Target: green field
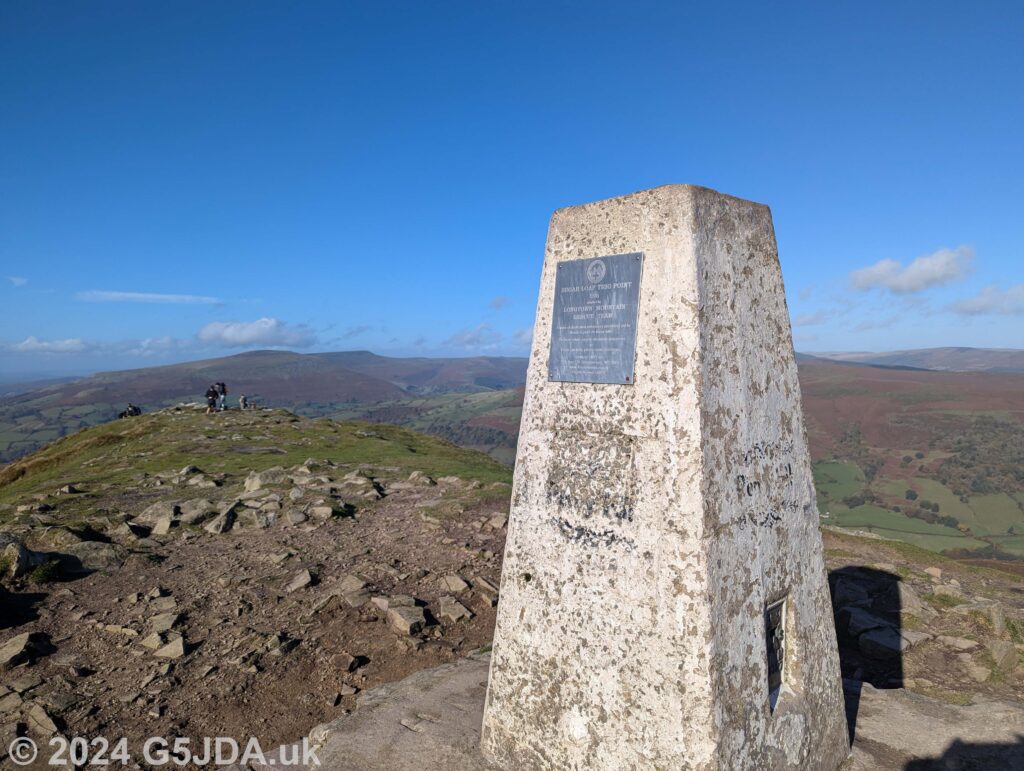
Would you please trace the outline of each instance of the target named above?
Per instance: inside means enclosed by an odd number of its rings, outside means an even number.
[[[850,509],[841,505],[832,508],[830,523],[840,527],[860,529],[890,538],[897,538],[929,550],[939,552],[949,549],[981,549],[988,545],[986,542],[966,536],[956,529],[908,517],[876,506],[866,505]]]
[[[838,501],[861,492],[865,481],[862,472],[856,464],[839,461],[820,461],[813,466],[815,485],[820,498],[830,501]]]
[[[969,497],[970,507],[975,512],[979,525],[978,534],[1003,534],[1008,532],[1010,528],[1015,526],[1019,528],[1024,526],[1024,514],[1015,499],[1004,493]]]

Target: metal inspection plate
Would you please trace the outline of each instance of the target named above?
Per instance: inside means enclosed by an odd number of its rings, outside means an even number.
[[[566,382],[632,384],[635,378],[634,371],[639,293],[643,262],[643,253],[628,253],[597,258],[559,262],[557,268],[549,360],[549,380]]]

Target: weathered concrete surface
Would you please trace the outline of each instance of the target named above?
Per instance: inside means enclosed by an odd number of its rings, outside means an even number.
[[[853,757],[847,771],[870,771],[899,768],[908,771],[930,771],[934,769],[956,769],[960,771],[992,771],[1024,768],[1024,705],[986,700],[963,706],[952,705],[905,690],[878,690],[864,684],[856,717],[856,732]]]
[[[555,212],[549,230],[525,398],[482,743],[484,754],[508,768],[835,769],[848,755],[839,669],[789,322],[770,213],[766,207],[693,186],[670,186]],[[555,278],[558,262],[634,252],[645,254],[639,304],[635,385],[549,382],[547,375]],[[769,709],[763,613],[766,604],[785,597],[788,603],[785,689],[774,713]]]
[[[299,771],[420,771],[424,768],[436,768],[448,771],[482,771],[495,768],[482,758],[479,749],[480,731],[490,654],[477,654],[452,663],[421,671],[395,683],[381,686],[360,695],[355,713],[315,728],[310,734],[309,743],[319,761],[319,766],[289,766]],[[275,762],[252,767],[257,771],[281,767],[280,757],[299,757],[293,746],[273,753]]]
[[[467,771],[480,771],[497,768],[483,761],[478,745],[490,656],[482,654],[420,672],[400,681],[360,694],[357,710],[351,715],[318,727],[311,733],[311,743],[325,771],[419,771],[426,767]],[[843,771],[872,771],[952,769],[987,771],[1024,768],[1024,705],[989,701],[960,707],[902,690],[876,690],[865,684],[860,692],[853,756]],[[257,771],[281,767],[281,753],[275,753],[276,764],[252,767]],[[315,767],[288,766],[303,771],[314,771]],[[293,750],[285,752],[285,757],[298,757]]]

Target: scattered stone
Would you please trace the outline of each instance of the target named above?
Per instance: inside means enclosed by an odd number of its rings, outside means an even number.
[[[463,592],[469,588],[469,584],[456,574],[450,574],[441,578],[440,581],[441,585],[448,591],[456,593]]]
[[[244,487],[246,492],[251,492],[261,490],[269,485],[285,484],[288,480],[288,475],[282,467],[274,467],[261,472],[251,472],[245,482]]]
[[[309,586],[313,583],[313,577],[308,569],[304,569],[294,576],[286,586],[285,591],[290,593]]]
[[[12,692],[7,692],[6,694],[0,697],[0,714],[8,713],[12,713],[20,707],[23,700],[19,694]]]
[[[151,618],[150,623],[150,629],[156,633],[169,631],[178,624],[181,618],[179,614],[172,612],[157,615]]]
[[[140,644],[144,647],[151,650],[156,650],[162,647],[166,644],[166,639],[164,635],[158,632],[154,632],[142,640]]]
[[[62,570],[68,573],[89,573],[97,571],[111,570],[121,567],[128,553],[123,547],[116,544],[93,541],[84,541],[63,548],[59,557]]]
[[[498,587],[483,577],[476,576],[471,579],[472,585],[477,594],[478,594],[493,607],[497,604],[499,593]]]
[[[422,608],[416,607],[397,607],[391,606],[387,612],[387,620],[392,629],[401,634],[408,635],[413,635],[421,631],[426,624],[425,616]]]
[[[858,639],[858,646],[864,654],[873,658],[885,659],[897,657],[904,650],[909,647],[909,643],[891,626],[884,626],[864,632]]]
[[[49,639],[43,633],[23,633],[12,638],[0,646],[0,670],[12,668],[28,662],[40,656]]]
[[[446,596],[441,598],[439,602],[440,606],[439,615],[440,618],[455,623],[463,619],[470,620],[474,615],[454,597]]]
[[[339,587],[343,593],[355,592],[365,588],[370,584],[367,580],[361,576],[354,574],[346,574],[340,583]]]
[[[358,591],[346,592],[342,595],[346,602],[350,607],[357,608],[361,607],[370,601],[370,593],[364,590],[360,590]]]
[[[357,667],[359,659],[346,653],[339,653],[331,657],[331,662],[334,667],[344,672],[353,672]]]
[[[233,525],[235,520],[235,514],[233,509],[218,515],[203,528],[211,534],[221,534],[229,531]]]
[[[151,532],[152,535],[164,535],[168,534],[170,530],[178,525],[178,520],[172,518],[167,516],[163,516],[154,525]]]
[[[937,567],[932,566],[924,569],[924,573],[928,574],[937,580],[941,580],[942,574],[942,570]]]
[[[970,639],[959,637],[940,635],[935,638],[937,642],[947,647],[962,651],[967,651],[975,649],[979,646],[978,642]]]
[[[161,658],[176,659],[183,657],[185,654],[185,643],[183,637],[177,637],[161,648],[157,649],[154,653],[154,655]]]
[[[433,486],[437,484],[437,482],[429,476],[421,471],[417,470],[412,472],[408,478],[408,482],[422,486]]]
[[[1018,658],[1018,654],[1016,648],[1013,643],[1007,640],[996,639],[988,642],[987,647],[994,661],[997,670],[1003,672],[1011,672],[1015,669]]]
[[[165,501],[161,501],[153,504],[148,507],[140,514],[134,518],[134,522],[145,525],[154,526],[161,518],[167,518],[176,519],[180,514],[180,509],[178,505],[174,503]]]
[[[216,506],[212,501],[205,499],[197,499],[180,504],[180,520],[182,524],[187,526],[203,524],[217,515],[218,511]]]
[[[933,592],[935,595],[951,597],[957,599],[963,599],[963,593],[955,586],[951,584],[939,584],[933,587]]]
[[[506,527],[508,519],[507,515],[500,514],[490,517],[487,521],[486,526],[495,530],[499,530]]]
[[[177,607],[177,602],[175,598],[170,596],[161,596],[151,601],[150,603],[152,610],[162,613],[170,612]]]
[[[38,704],[32,704],[25,712],[26,719],[31,729],[38,734],[47,737],[52,736],[58,732],[58,727],[44,708]]]
[[[867,601],[869,597],[867,589],[853,577],[840,575],[835,582],[833,597],[833,601],[834,607],[838,609],[858,603]]]

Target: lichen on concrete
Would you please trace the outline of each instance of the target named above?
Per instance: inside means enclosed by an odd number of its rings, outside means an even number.
[[[502,766],[538,768],[834,769],[848,754],[839,669],[791,336],[770,212],[766,207],[693,186],[669,186],[555,212],[548,236],[528,376],[482,740],[484,754]],[[643,253],[634,384],[557,383],[547,378],[557,263],[634,252]],[[774,712],[769,704],[764,608],[782,597],[787,601],[784,687]]]

